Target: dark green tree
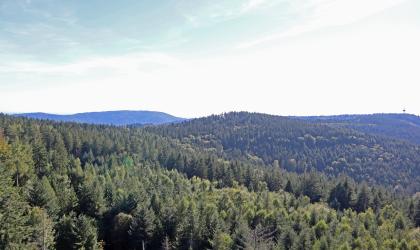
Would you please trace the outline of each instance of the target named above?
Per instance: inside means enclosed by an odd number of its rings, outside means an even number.
[[[56,248],[65,250],[86,249],[97,249],[97,231],[94,220],[84,215],[79,215],[77,217],[73,214],[63,216],[57,224],[56,229]]]
[[[349,186],[347,180],[343,183],[339,183],[332,189],[331,190],[328,198],[328,202],[331,207],[338,210],[342,210],[350,208],[352,199],[352,191]]]
[[[28,243],[32,229],[29,224],[28,210],[30,208],[21,195],[19,189],[13,186],[12,181],[8,174],[4,172],[4,167],[0,162],[0,235],[0,249],[23,249],[28,248]]]
[[[125,249],[129,249],[130,245],[130,236],[129,234],[130,226],[133,221],[133,217],[129,214],[124,213],[120,212],[115,216],[113,220],[112,233],[112,237],[111,242],[113,249],[121,250]],[[132,249],[137,249],[136,246],[131,246]]]
[[[41,180],[37,180],[33,185],[29,192],[29,201],[32,206],[36,206],[38,207],[45,208],[50,216],[54,216],[58,213],[59,209],[58,200],[56,194],[49,181],[47,177],[43,176]]]
[[[149,244],[153,236],[155,228],[155,216],[153,211],[147,208],[141,208],[134,216],[132,221],[130,224],[128,233],[129,235],[129,240],[131,248],[134,249],[144,250]]]
[[[38,249],[54,249],[55,240],[54,237],[54,223],[47,213],[43,208],[35,207],[31,209],[29,217],[29,225],[31,226],[32,230],[30,237],[30,241],[32,242],[32,246]]]
[[[417,226],[415,227],[420,227],[420,200],[418,200],[417,203],[414,214],[414,224]]]
[[[302,194],[307,196],[310,198],[311,202],[319,202],[322,197],[322,192],[321,185],[319,179],[319,177],[315,175],[312,171],[309,175],[305,175],[303,180],[302,187]]]
[[[362,212],[366,210],[369,207],[371,199],[369,190],[366,184],[363,184],[357,196],[356,202],[354,207],[357,212]]]

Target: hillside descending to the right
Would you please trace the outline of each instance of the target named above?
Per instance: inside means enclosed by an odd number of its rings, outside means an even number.
[[[242,159],[246,158],[267,164],[278,162],[281,167],[294,172],[302,172],[315,169],[332,176],[337,176],[343,173],[348,175],[359,181],[365,181],[395,187],[403,186],[413,192],[420,191],[420,146],[403,141],[380,136],[374,136],[348,129],[328,126],[324,124],[277,116],[263,114],[242,112],[229,113],[191,120],[177,124],[165,125],[146,128],[151,132],[177,139],[186,144],[193,144],[216,152],[224,157],[232,159]]]
[[[324,123],[330,126],[339,127],[343,127],[350,128],[362,132],[375,135],[379,135],[403,140],[420,145],[420,116],[409,114],[371,114],[369,115],[348,115],[326,116],[320,116],[298,117],[307,121],[318,123]]]

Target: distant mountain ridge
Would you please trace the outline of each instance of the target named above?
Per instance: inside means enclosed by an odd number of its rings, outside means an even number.
[[[388,137],[400,140],[404,140],[415,144],[420,145],[420,117],[412,114],[384,114],[366,114],[344,115],[320,116],[295,116],[289,117],[300,120],[304,120],[310,123],[323,124],[331,127],[352,129],[363,133]],[[66,115],[62,115],[38,112],[36,113],[30,113],[14,114],[17,116],[47,120],[95,124],[114,125],[118,126],[129,125],[157,125],[180,122],[186,119],[173,116],[167,113],[152,111],[139,111],[121,110],[119,111],[89,112]]]
[[[376,184],[380,184],[397,188],[401,185],[414,193],[420,190],[420,145],[380,135],[365,133],[343,126],[336,126],[325,122],[312,121],[308,118],[297,118],[245,112],[233,112],[224,114],[189,120],[181,123],[146,127],[147,131],[175,139],[186,145],[194,145],[206,151],[213,152],[222,157],[230,160],[251,161],[256,164],[278,165],[289,171],[303,173],[309,170],[316,170],[331,176],[338,176],[344,173],[358,181],[365,181]]]
[[[408,141],[416,144],[420,144],[420,117],[412,114],[405,114],[391,113],[387,114],[382,114],[352,115],[317,116],[293,117],[315,123],[323,123],[323,124],[335,127],[343,127],[353,129],[357,131],[369,134],[384,136],[396,139]]]
[[[25,117],[29,118],[47,120],[69,122],[86,123],[93,124],[114,125],[119,126],[136,124],[143,125],[151,124],[154,125],[178,122],[185,120],[186,119],[182,118],[176,117],[166,113],[153,111],[137,111],[121,110],[119,111],[113,111],[93,112],[79,113],[67,115],[63,115],[44,113],[27,113],[15,114],[15,116]]]

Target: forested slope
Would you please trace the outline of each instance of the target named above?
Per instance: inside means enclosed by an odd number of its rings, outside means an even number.
[[[254,159],[229,160],[210,150],[204,150],[197,146],[151,133],[142,128],[125,128],[69,123],[59,123],[0,115],[0,239],[0,249],[158,249],[377,249],[419,249],[420,202],[415,198],[378,186],[369,187],[365,184],[358,184],[348,177],[330,178],[318,172],[299,174],[285,172],[275,161],[272,165],[256,164]]]
[[[379,136],[374,136],[344,128],[335,128],[317,123],[307,122],[297,119],[253,113],[239,112],[234,112],[221,115],[217,115],[165,126],[149,127],[148,131],[179,140],[184,143],[196,145],[202,148],[210,149],[225,157],[232,159],[259,159],[266,164],[271,164],[275,161],[279,162],[280,166],[288,170],[300,173],[311,170],[318,170],[332,176],[337,176],[343,172],[357,180],[397,187],[401,186],[415,192],[420,190],[420,146],[401,141]]]
[[[297,118],[316,123],[323,123],[335,127],[344,127],[353,129],[365,133],[384,136],[407,141],[416,144],[420,145],[420,116],[408,114],[372,114],[368,115],[348,115],[326,116],[295,117]]]

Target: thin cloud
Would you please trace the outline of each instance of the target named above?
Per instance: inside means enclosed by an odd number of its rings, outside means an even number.
[[[253,40],[240,43],[234,48],[239,49],[244,49],[256,46],[268,42],[280,39],[282,38],[296,36],[305,33],[319,30],[328,27],[347,25],[358,21],[393,7],[406,1],[407,0],[354,0],[350,1],[344,0],[311,0],[306,6],[300,10],[300,16],[304,16],[303,20],[297,22],[289,28],[277,33],[266,36]]]
[[[244,12],[251,11],[251,10],[255,9],[264,4],[268,1],[264,0],[249,0],[243,5],[242,10]]]
[[[240,0],[238,1],[232,1],[227,4],[226,1],[213,1],[205,3],[199,2],[202,5],[196,6],[193,8],[187,8],[182,4],[179,5],[178,8],[182,14],[181,14],[187,22],[191,24],[194,27],[199,27],[204,26],[215,23],[218,23],[242,17],[252,12],[264,7],[272,7],[277,4],[288,0]]]
[[[81,74],[90,72],[90,71],[103,69],[110,70],[114,72],[128,72],[156,70],[169,67],[178,67],[182,65],[181,61],[169,55],[160,53],[147,53],[139,54],[133,54],[122,56],[86,58],[73,63],[63,64],[60,65],[47,63],[40,63],[35,61],[17,62],[5,64],[0,64],[0,72],[7,73],[24,73],[47,74]]]

